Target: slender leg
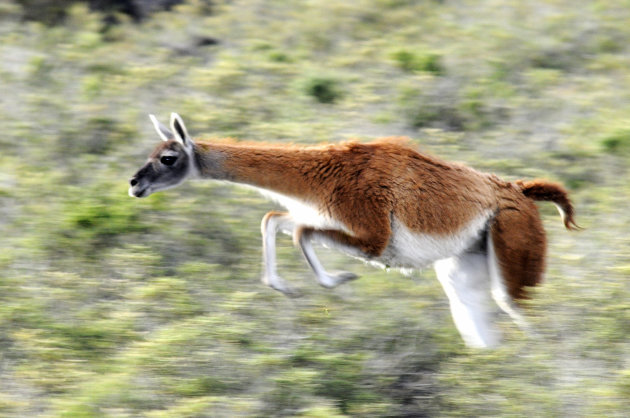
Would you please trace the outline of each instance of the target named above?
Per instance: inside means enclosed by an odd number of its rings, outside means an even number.
[[[263,238],[263,250],[264,272],[262,278],[262,282],[272,288],[292,297],[299,296],[299,292],[286,283],[277,273],[276,262],[276,236],[278,230],[294,231],[294,223],[290,215],[286,212],[269,212],[263,218],[261,225],[261,230]]]
[[[312,245],[313,238],[332,248],[336,248],[348,253],[355,255],[362,254],[360,250],[332,238],[330,231],[319,231],[309,227],[301,227],[295,229],[294,241],[299,247],[304,255],[307,262],[314,272],[320,285],[327,288],[333,288],[343,283],[359,278],[356,274],[349,272],[342,272],[328,273],[324,268],[316,255]]]
[[[495,317],[493,310],[490,292],[490,284],[488,274],[488,267],[486,254],[479,252],[470,252],[459,256],[437,261],[434,266],[438,278],[444,289],[446,294],[449,299],[452,316],[455,324],[466,344],[471,347],[485,348],[497,346],[500,341],[500,332],[494,323]]]

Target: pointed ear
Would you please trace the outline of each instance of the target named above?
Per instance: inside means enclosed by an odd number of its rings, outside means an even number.
[[[156,117],[152,114],[148,114],[150,119],[153,124],[156,131],[162,140],[167,141],[175,138],[172,132],[164,125],[158,121]]]
[[[171,113],[171,129],[175,135],[175,139],[182,143],[187,148],[192,146],[192,140],[188,134],[185,126],[183,121],[180,116],[176,113]]]

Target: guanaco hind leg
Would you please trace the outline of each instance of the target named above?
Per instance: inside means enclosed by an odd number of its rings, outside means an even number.
[[[434,266],[438,278],[449,300],[451,313],[457,329],[468,346],[483,348],[498,346],[500,340],[500,332],[495,324],[496,315],[491,296],[491,288],[488,273],[487,254],[482,250],[468,252],[450,258],[437,261]]]

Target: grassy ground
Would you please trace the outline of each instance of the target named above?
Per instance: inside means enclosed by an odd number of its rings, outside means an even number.
[[[593,1],[576,8],[572,1],[464,1],[357,0],[342,2],[237,0],[208,4],[192,2],[138,24],[126,21],[103,30],[102,18],[77,4],[63,25],[51,27],[21,21],[22,10],[10,1],[0,4],[0,150],[0,415],[5,416],[446,416],[626,416],[630,406],[630,233],[628,169],[630,149],[630,2]],[[539,335],[526,338],[504,317],[505,346],[493,351],[466,350],[452,324],[444,295],[430,270],[408,278],[396,272],[379,271],[322,249],[325,265],[359,272],[363,279],[330,291],[319,288],[288,238],[280,241],[281,273],[304,292],[303,298],[289,299],[261,285],[259,220],[273,206],[254,193],[223,184],[195,182],[141,201],[127,197],[127,180],[158,141],[145,115],[154,113],[165,119],[172,110],[183,115],[192,134],[302,143],[394,135],[410,135],[423,150],[510,178],[545,177],[565,183],[571,190],[584,232],[566,233],[553,207],[541,206],[550,241],[547,280],[524,306]]]

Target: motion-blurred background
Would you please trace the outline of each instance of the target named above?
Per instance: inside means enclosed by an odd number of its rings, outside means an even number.
[[[270,0],[106,1],[1,0],[0,11],[0,416],[43,416],[299,416],[318,417],[353,416],[626,416],[630,408],[630,189],[630,1],[388,0]],[[127,197],[127,181],[159,140],[146,115],[153,112],[166,122],[171,111],[181,114],[193,136],[304,143],[396,135],[410,136],[420,149],[511,179],[541,177],[563,182],[571,191],[584,232],[566,233],[553,205],[540,205],[550,242],[546,282],[523,305],[539,335],[527,338],[506,318],[500,319],[507,343],[493,351],[466,350],[452,323],[445,296],[430,269],[410,277],[371,268],[332,252],[320,251],[326,265],[360,273],[361,279],[331,291],[320,289],[288,237],[280,239],[280,273],[304,292],[303,298],[289,299],[261,284],[260,218],[275,206],[254,193],[225,184],[196,181],[142,200]]]

